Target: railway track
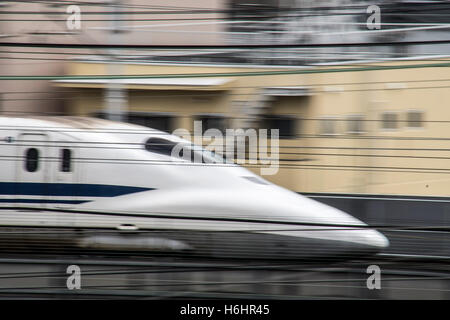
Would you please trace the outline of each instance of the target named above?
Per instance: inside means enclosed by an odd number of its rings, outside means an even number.
[[[106,255],[102,256],[73,255],[59,256],[42,256],[35,254],[25,256],[16,254],[0,257],[0,298],[88,299],[93,298],[134,299],[290,299],[450,299],[450,269],[448,264],[450,257],[422,256],[383,254],[363,259],[325,264],[319,261],[306,264],[283,263],[254,263],[234,261],[199,261],[175,258],[127,257]],[[377,264],[381,269],[381,290],[369,290],[366,285],[367,277],[367,266]],[[65,272],[70,265],[80,266],[81,289],[68,290],[66,281],[70,275]]]
[[[110,299],[277,299],[450,299],[450,233],[445,231],[395,230],[384,230],[391,242],[391,248],[377,255],[347,260],[320,260],[300,262],[273,260],[259,261],[195,258],[183,256],[157,254],[150,252],[107,250],[89,250],[69,245],[71,237],[76,237],[78,233],[68,229],[55,230],[29,229],[25,232],[11,228],[1,228],[0,237],[0,298],[89,299],[105,298]],[[378,265],[381,271],[381,290],[369,290],[367,286],[367,266]],[[80,267],[80,289],[69,290],[67,286],[68,275],[67,268],[72,265]],[[81,231],[95,234],[99,230]]]

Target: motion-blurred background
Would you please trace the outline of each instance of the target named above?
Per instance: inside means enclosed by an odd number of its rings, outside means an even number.
[[[100,117],[139,124],[169,132],[179,128],[193,129],[194,120],[202,120],[203,130],[214,128],[224,131],[228,128],[280,129],[280,168],[277,174],[265,178],[282,186],[344,210],[371,225],[415,227],[419,231],[389,230],[385,232],[392,242],[388,253],[404,257],[418,256],[443,262],[450,256],[450,242],[447,233],[450,217],[450,108],[450,58],[450,1],[377,1],[229,0],[144,1],[113,0],[109,1],[0,1],[0,113],[6,115],[63,115]],[[437,298],[448,298],[449,283],[438,281]],[[258,173],[260,167],[249,164],[248,168]],[[254,157],[247,149],[246,159]],[[429,291],[425,291],[421,297],[429,297]]]

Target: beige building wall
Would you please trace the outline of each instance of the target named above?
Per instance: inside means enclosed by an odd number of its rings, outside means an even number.
[[[295,138],[280,140],[280,165],[279,173],[265,178],[298,192],[357,193],[407,195],[427,195],[450,196],[450,151],[449,109],[446,102],[450,100],[450,70],[446,67],[411,68],[415,65],[440,62],[426,61],[394,61],[383,63],[371,64],[372,68],[393,67],[397,69],[383,70],[342,72],[348,66],[336,67],[322,66],[314,69],[318,73],[280,75],[238,76],[232,73],[239,72],[295,71],[295,68],[257,68],[204,66],[124,65],[124,74],[165,74],[208,73],[231,73],[227,78],[229,82],[223,86],[209,88],[145,86],[137,88],[130,86],[128,91],[130,111],[167,112],[177,115],[177,125],[189,129],[197,113],[221,113],[234,120],[245,117],[246,105],[258,102],[265,88],[279,88],[298,87],[307,88],[308,96],[281,96],[273,98],[262,110],[262,117],[271,114],[294,116],[297,120]],[[70,109],[73,114],[85,115],[102,108],[102,85],[69,83],[58,83],[57,85],[71,88],[77,92],[70,100]],[[73,63],[68,70],[71,75],[103,75],[105,65],[92,63]],[[409,110],[422,111],[421,128],[409,128],[406,119]],[[383,112],[394,112],[397,116],[397,129],[383,129],[382,116]],[[353,115],[362,117],[361,125],[363,132],[356,134],[349,131],[349,121]],[[334,134],[324,134],[322,126],[330,118],[335,128]],[[329,72],[330,68],[339,68],[341,72]],[[364,64],[351,67],[355,68],[368,67]],[[258,174],[259,168],[250,168]]]

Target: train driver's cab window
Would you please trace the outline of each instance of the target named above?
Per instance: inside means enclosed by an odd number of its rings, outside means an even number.
[[[394,130],[398,128],[398,114],[393,112],[383,112],[381,116],[381,123],[382,129],[390,130]]]
[[[165,139],[159,138],[151,138],[146,141],[145,145],[145,149],[148,151],[168,156],[172,156],[172,152],[175,147],[177,143]]]
[[[31,172],[35,172],[38,170],[39,166],[39,151],[35,148],[27,148],[25,152],[25,167],[26,171]]]
[[[181,143],[175,142],[161,138],[149,138],[145,144],[145,148],[147,151],[185,160],[192,162],[201,163],[223,163],[227,162],[225,158],[215,153],[198,146],[188,143]]]
[[[71,165],[72,155],[72,151],[69,149],[61,149],[60,154],[61,159],[60,160],[60,171],[63,172],[71,172],[72,170]]]

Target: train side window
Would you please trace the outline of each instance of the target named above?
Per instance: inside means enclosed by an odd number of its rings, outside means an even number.
[[[61,162],[60,171],[65,172],[70,172],[72,171],[71,167],[72,153],[70,149],[61,149]]]
[[[39,151],[35,148],[28,148],[25,152],[25,167],[26,171],[30,172],[34,172],[38,170],[39,166]]]
[[[410,128],[422,128],[423,126],[423,112],[414,110],[411,110],[407,112],[407,127]]]

